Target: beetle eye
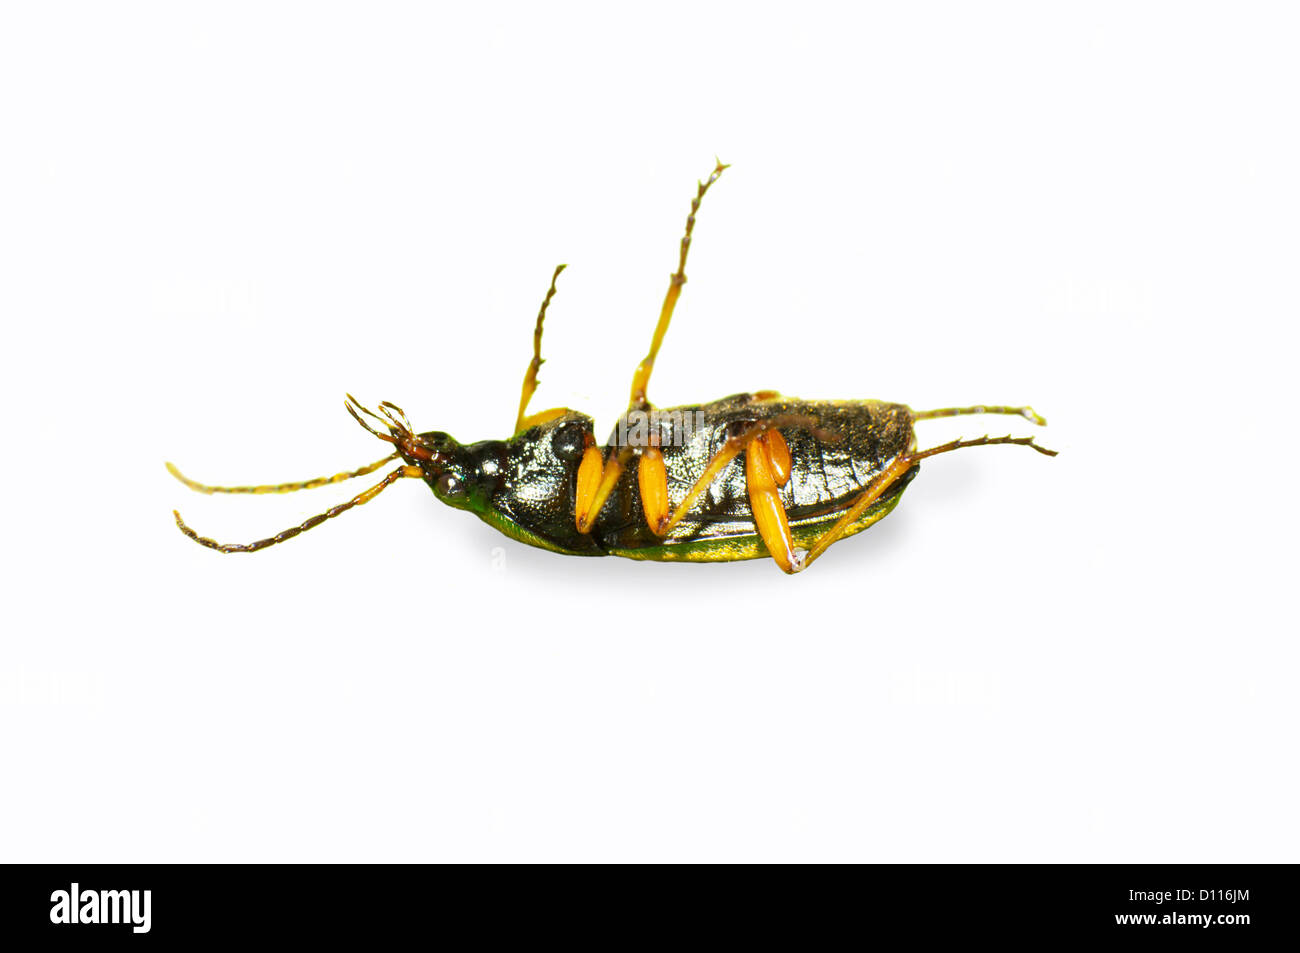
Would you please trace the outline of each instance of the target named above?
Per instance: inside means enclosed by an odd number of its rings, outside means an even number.
[[[465,486],[464,482],[455,476],[449,473],[445,473],[437,479],[436,489],[439,495],[449,497],[458,497],[464,495],[465,491]]]
[[[585,430],[579,423],[567,423],[556,430],[552,440],[552,447],[555,454],[563,460],[575,461],[583,455]]]

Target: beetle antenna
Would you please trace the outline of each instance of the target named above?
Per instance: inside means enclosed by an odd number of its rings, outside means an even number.
[[[314,488],[340,482],[371,473],[397,457],[395,452],[382,459],[352,471],[346,471],[326,477],[319,477],[308,480],[268,485],[238,486],[218,486],[202,484],[187,477],[171,462],[166,463],[167,470],[177,479],[191,489],[204,494],[222,493],[227,494],[279,494]]]
[[[399,479],[406,477],[418,478],[424,476],[420,467],[405,465],[390,471],[379,483],[348,501],[310,518],[297,526],[285,530],[271,537],[247,544],[221,544],[210,538],[200,536],[184,522],[178,511],[173,511],[176,523],[182,533],[200,545],[224,553],[254,552],[288,540],[356,506],[366,503]]]
[[[401,407],[387,401],[382,401],[379,406],[382,413],[394,427],[405,434],[411,434],[414,430]]]
[[[389,434],[381,433],[363,419],[359,411],[373,418],[383,425],[388,426],[387,422],[362,405],[350,394],[346,394],[345,407],[352,416],[361,426],[377,438],[393,444],[397,444],[397,438]]]

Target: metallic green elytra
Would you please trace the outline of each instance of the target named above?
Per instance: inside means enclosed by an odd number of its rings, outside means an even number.
[[[275,485],[218,487],[196,483],[167,466],[187,486],[204,493],[283,493],[331,484],[371,473],[391,463],[396,467],[368,490],[273,537],[246,544],[223,544],[199,535],[174,514],[181,531],[200,544],[224,553],[256,551],[280,543],[366,502],[402,478],[422,478],[442,503],[469,511],[513,539],[565,555],[618,556],[642,560],[704,562],[731,561],[770,556],[787,574],[805,569],[834,543],[872,526],[891,512],[926,457],[969,447],[1000,444],[1025,445],[1052,457],[1030,437],[983,437],[917,450],[914,424],[922,419],[975,414],[1018,415],[1038,425],[1047,423],[1029,407],[979,405],[917,412],[902,404],[873,400],[800,400],[769,391],[735,395],[705,404],[657,410],[646,397],[649,378],[686,278],[685,266],[700,201],[727,166],[719,163],[708,179],[699,184],[649,351],[634,373],[629,404],[608,440],[597,442],[591,417],[564,407],[529,415],[528,404],[537,384],[543,324],[563,264],[556,269],[535,323],[532,359],[525,374],[513,436],[463,445],[442,431],[416,432],[399,406],[382,401],[376,414],[348,396],[346,408],[360,425],[393,448],[389,456],[359,469],[305,481]]]

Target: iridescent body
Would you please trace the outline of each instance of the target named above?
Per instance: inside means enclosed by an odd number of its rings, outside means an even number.
[[[348,501],[272,537],[249,544],[222,544],[193,532],[175,513],[179,529],[200,544],[222,552],[252,552],[282,542],[364,503],[403,478],[423,478],[442,502],[471,512],[513,539],[567,555],[614,555],[643,560],[708,562],[770,557],[788,574],[804,569],[836,542],[870,527],[894,508],[926,457],[974,446],[1014,443],[1054,456],[1027,437],[983,437],[917,450],[914,423],[929,418],[977,414],[1019,415],[1040,426],[1046,422],[1028,407],[976,406],[916,412],[902,404],[871,400],[813,401],[784,397],[771,390],[735,395],[707,404],[656,410],[646,396],[649,379],[686,277],[684,271],[700,201],[725,168],[720,162],[693,199],[679,256],[648,352],[633,376],[629,406],[608,442],[598,443],[590,416],[563,407],[528,415],[540,365],[543,321],[564,265],[557,267],[535,323],[532,358],[525,374],[513,436],[463,445],[441,431],[415,433],[401,408],[383,401],[377,415],[348,396],[346,407],[359,424],[394,449],[384,460],[330,477],[267,486],[210,487],[188,479],[168,463],[173,474],[198,492],[280,493],[326,485],[370,473],[391,462],[398,464],[379,483]]]
[[[593,434],[593,420],[585,414],[571,412],[533,426],[509,439],[457,445],[445,434],[424,434],[424,439],[451,455],[449,463],[425,467],[425,479],[437,493],[440,476],[454,473],[456,493],[443,496],[444,501],[475,513],[507,536],[570,555],[613,555],[652,560],[729,561],[767,556],[767,550],[754,528],[742,459],[734,459],[685,518],[661,538],[650,531],[644,518],[635,465],[625,470],[600,512],[591,533],[579,533],[574,524],[577,472],[584,444]],[[663,440],[660,447],[667,473],[670,503],[678,505],[726,440],[730,428],[777,414],[799,414],[817,418],[820,427],[842,438],[830,441],[804,430],[785,431],[793,463],[789,480],[780,491],[796,541],[805,549],[885,467],[914,444],[911,412],[906,406],[875,401],[805,401],[738,394],[709,404],[665,410],[665,418],[691,420],[698,409],[711,425],[690,432],[685,441]],[[891,511],[918,468],[914,467],[853,525],[852,534],[866,528]]]

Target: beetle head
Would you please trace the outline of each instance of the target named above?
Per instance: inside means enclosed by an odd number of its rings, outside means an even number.
[[[420,467],[426,481],[440,500],[452,506],[465,507],[469,505],[476,467],[471,455],[451,435],[438,431],[415,433],[402,408],[386,401],[379,403],[379,414],[373,413],[349,395],[345,406],[359,424],[374,436],[393,445],[397,454],[406,464]],[[367,421],[363,415],[370,417],[389,432],[384,433]]]

